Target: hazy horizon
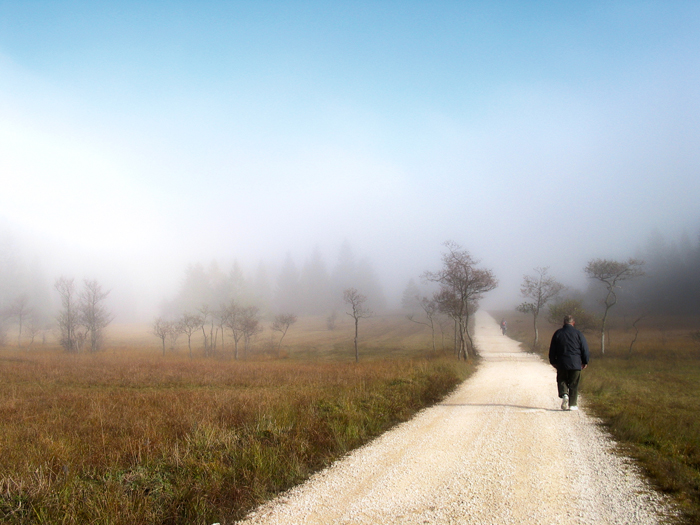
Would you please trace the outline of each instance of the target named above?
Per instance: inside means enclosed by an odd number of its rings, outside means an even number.
[[[357,259],[370,261],[388,298],[395,302],[409,279],[439,267],[443,241],[454,240],[494,272],[501,285],[488,295],[485,305],[515,307],[523,275],[542,265],[567,285],[583,286],[586,260],[633,257],[656,231],[674,243],[684,232],[696,240],[700,229],[700,4],[689,2],[590,2],[579,4],[368,2],[321,3],[179,2],[96,4],[88,2],[33,3],[0,1],[0,229],[18,243],[26,264],[40,264],[50,285],[57,276],[98,279],[118,297],[120,306],[147,315],[176,291],[188,264],[217,262],[224,267],[237,261],[250,273],[262,261],[274,271],[289,253],[299,268],[317,247],[330,270],[344,241],[350,244]]]

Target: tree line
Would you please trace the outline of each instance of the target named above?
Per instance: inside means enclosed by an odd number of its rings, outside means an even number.
[[[593,284],[592,288],[603,290],[598,302],[602,305],[603,311],[600,321],[600,330],[601,352],[605,354],[605,335],[607,319],[610,311],[618,302],[618,294],[624,283],[644,274],[644,260],[632,258],[622,261],[596,258],[589,261],[583,270]],[[549,274],[549,267],[537,267],[534,275],[524,275],[521,287],[521,295],[528,299],[515,308],[521,312],[533,315],[534,339],[532,349],[537,350],[540,344],[539,340],[538,319],[545,306],[565,289],[564,285]],[[597,317],[584,309],[582,300],[570,297],[549,306],[548,320],[553,324],[559,323],[568,315],[573,316],[579,329],[589,331],[598,321]]]
[[[380,285],[368,260],[357,261],[347,241],[341,246],[335,266],[330,271],[317,248],[299,268],[289,254],[273,279],[262,262],[255,272],[246,274],[236,262],[226,273],[213,262],[208,268],[196,263],[187,268],[181,285],[172,298],[165,302],[153,330],[161,339],[163,350],[174,345],[179,337],[186,337],[191,352],[191,337],[201,334],[205,354],[210,354],[230,343],[236,356],[249,350],[251,342],[262,329],[262,321],[272,321],[271,329],[280,335],[278,350],[287,331],[298,315],[327,315],[327,326],[333,328],[339,310],[347,306],[346,314],[358,313],[356,328],[366,312],[381,311],[386,304]],[[539,345],[538,321],[544,316],[558,324],[565,313],[575,316],[579,329],[600,329],[601,347],[605,351],[605,328],[611,311],[619,311],[637,322],[645,316],[659,313],[692,316],[700,314],[700,236],[693,242],[686,234],[674,243],[655,233],[635,257],[624,260],[591,259],[583,270],[589,278],[589,286],[583,292],[566,288],[550,275],[547,267],[535,268],[534,274],[524,276],[520,292],[526,300],[517,308],[533,316],[534,348]],[[57,314],[47,281],[37,265],[23,261],[11,238],[0,233],[0,344],[7,344],[7,327],[16,326],[17,346],[32,345],[37,337],[58,328],[60,342],[68,352],[99,350],[104,343],[104,330],[113,318],[104,305],[107,294],[96,280],[85,280],[80,289],[73,279],[61,277],[53,284],[60,303]],[[431,328],[434,350],[438,331],[444,340],[451,337],[456,356],[466,358],[475,352],[469,322],[483,294],[496,287],[498,283],[491,271],[480,267],[478,261],[456,243],[447,242],[442,257],[442,268],[421,274],[422,287],[433,287],[426,293],[411,280],[404,293],[402,305],[410,311],[408,318]],[[362,308],[355,309],[344,294],[353,289],[362,299]]]
[[[226,351],[228,341],[235,359],[247,354],[256,335],[263,331],[263,321],[272,319],[271,330],[281,335],[276,348],[279,354],[282,340],[299,315],[328,314],[327,325],[330,330],[334,328],[338,308],[342,307],[346,290],[362,288],[366,294],[360,294],[362,307],[368,309],[370,305],[380,310],[386,306],[381,286],[368,260],[356,261],[348,241],[341,245],[336,266],[329,271],[317,247],[299,270],[288,253],[273,285],[266,266],[261,262],[253,276],[246,275],[238,263],[234,262],[228,272],[223,272],[217,263],[213,261],[206,269],[201,263],[187,266],[181,286],[173,298],[162,305],[161,314],[152,322],[152,333],[160,339],[163,354],[169,346],[172,350],[180,337],[186,337],[189,352],[192,356],[192,336],[201,334],[204,355],[211,355],[219,351]]]
[[[201,332],[204,354],[209,355],[219,350],[226,351],[226,338],[232,341],[234,359],[239,359],[239,341],[243,341],[242,352],[246,354],[254,336],[262,330],[263,315],[259,306],[242,302],[250,299],[241,283],[240,274],[235,265],[227,280],[214,266],[207,274],[201,267],[190,267],[178,298],[198,296],[193,291],[207,292],[197,297],[218,297],[220,302],[215,309],[205,303],[192,310],[182,311],[178,317],[168,319],[160,315],[153,322],[152,333],[160,339],[164,355],[169,344],[171,350],[180,336],[186,336],[189,352],[192,357],[192,335]],[[492,271],[478,266],[479,262],[457,244],[450,241],[443,245],[447,248],[442,257],[443,267],[436,271],[427,271],[422,275],[423,282],[435,284],[437,291],[429,298],[415,296],[416,301],[423,306],[433,331],[433,348],[435,339],[435,317],[439,312],[454,321],[454,343],[456,357],[467,359],[476,352],[472,336],[470,320],[484,294],[498,285]],[[331,310],[327,319],[327,327],[333,330],[336,318],[336,307],[340,298],[347,309],[345,313],[353,319],[354,331],[353,344],[355,361],[359,360],[359,337],[361,320],[371,317],[374,312],[370,298],[359,286],[348,286],[337,292],[337,298],[326,297],[326,301],[316,305],[312,311],[317,313],[321,304]],[[277,313],[272,320],[271,329],[281,334],[277,347],[279,351],[282,339],[297,318],[297,312],[302,311],[302,302],[278,302],[290,309],[285,312]],[[354,278],[357,282],[359,274],[351,271],[346,249],[341,252],[338,275],[344,275],[346,284]],[[289,271],[282,271],[278,283],[278,292],[290,283],[299,283],[299,280],[289,280]],[[374,281],[370,279],[365,285],[369,284],[371,294]],[[220,286],[211,286],[211,282],[218,282]],[[238,297],[230,297],[238,291]],[[284,263],[287,270],[291,265]]]
[[[340,248],[335,266],[330,271],[318,248],[314,249],[302,266],[298,267],[291,255],[287,254],[275,277],[270,276],[269,266],[261,262],[253,272],[245,272],[239,263],[234,262],[228,271],[222,270],[218,263],[212,262],[206,267],[200,263],[189,265],[186,269],[180,288],[171,299],[163,302],[160,316],[171,319],[179,318],[185,311],[193,312],[205,305],[211,308],[216,308],[233,300],[240,305],[255,306],[267,317],[276,313],[293,311],[301,315],[319,315],[342,306],[342,292],[351,286],[365,291],[369,305],[376,310],[384,310],[386,303],[382,288],[370,262],[366,259],[356,260],[349,242],[344,242]]]
[[[60,344],[68,353],[76,353],[86,348],[93,353],[102,349],[104,338],[104,330],[112,320],[112,315],[107,309],[104,302],[110,291],[104,291],[99,283],[95,280],[85,280],[81,291],[77,287],[73,278],[60,277],[55,284],[62,305],[56,318],[60,335]]]

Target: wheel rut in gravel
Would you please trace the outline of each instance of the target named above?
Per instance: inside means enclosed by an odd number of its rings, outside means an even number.
[[[518,343],[502,334],[496,321],[485,311],[476,312],[475,341],[483,358],[477,372],[441,403],[424,411],[312,477],[307,483],[295,488],[257,509],[241,523],[250,524],[571,524],[656,524],[671,514],[671,507],[647,485],[630,461],[613,453],[614,444],[585,412],[585,391],[580,412],[561,412],[556,392],[555,371],[538,357],[522,351]]]

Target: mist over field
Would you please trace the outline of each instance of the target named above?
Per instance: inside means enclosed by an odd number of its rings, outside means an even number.
[[[648,258],[659,274],[673,272],[696,283],[700,248],[700,5],[693,2],[591,2],[580,5],[501,3],[342,2],[338,3],[167,2],[100,5],[84,2],[30,3],[0,0],[0,298],[3,308],[26,293],[50,315],[58,300],[53,288],[56,278],[95,279],[109,292],[108,305],[119,321],[149,321],[184,298],[189,277],[240,274],[256,297],[269,294],[271,312],[295,308],[274,299],[287,282],[306,279],[327,284],[326,296],[337,297],[344,286],[356,286],[381,308],[398,308],[408,281],[440,267],[444,241],[453,240],[493,272],[500,285],[482,301],[489,308],[511,308],[519,303],[522,276],[541,266],[570,288],[585,289],[588,285],[583,269],[591,258]]]

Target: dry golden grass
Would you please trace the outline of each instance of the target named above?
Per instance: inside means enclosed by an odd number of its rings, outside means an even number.
[[[196,343],[194,360],[183,347],[162,357],[159,340],[140,327],[113,327],[106,351],[96,354],[67,355],[58,349],[0,349],[0,520],[9,523],[208,523],[232,520],[276,492],[298,482],[317,469],[445,395],[471,370],[471,366],[427,354],[429,335],[400,318],[376,318],[362,326],[361,362],[355,365],[350,334],[341,323],[335,331],[325,330],[325,320],[306,319],[293,326],[284,341],[285,359],[275,359],[261,336],[247,360],[234,361],[229,351],[205,359]],[[116,344],[118,336],[128,342]]]
[[[306,357],[316,352],[320,358],[338,357],[338,350],[347,347],[352,358],[352,341],[354,332],[353,319],[342,312],[338,312],[335,330],[327,329],[325,316],[310,316],[299,318],[298,322],[292,325],[282,341],[282,348],[287,355],[294,357],[297,352]],[[409,321],[402,312],[394,312],[361,320],[359,335],[360,345],[367,349],[378,347],[385,349],[393,346],[400,347],[402,352],[423,352],[430,343],[430,336],[427,327]],[[110,353],[151,351],[162,353],[161,340],[152,334],[152,325],[148,323],[113,323],[105,329],[105,352]],[[23,337],[21,347],[17,349],[17,334],[10,331],[7,335],[5,348],[36,352],[59,350],[57,332],[47,334],[46,343],[42,344],[41,338],[37,337],[30,348],[28,337]],[[255,337],[253,352],[260,353],[272,346],[277,347],[281,334],[271,329],[272,320],[261,320],[262,332]],[[166,348],[169,354],[188,353],[186,336],[179,337],[174,349]],[[201,353],[203,345],[202,332],[196,331],[192,338],[193,351]],[[223,334],[227,352],[232,352],[233,341],[229,331]],[[217,334],[217,347],[221,351],[221,335]]]

